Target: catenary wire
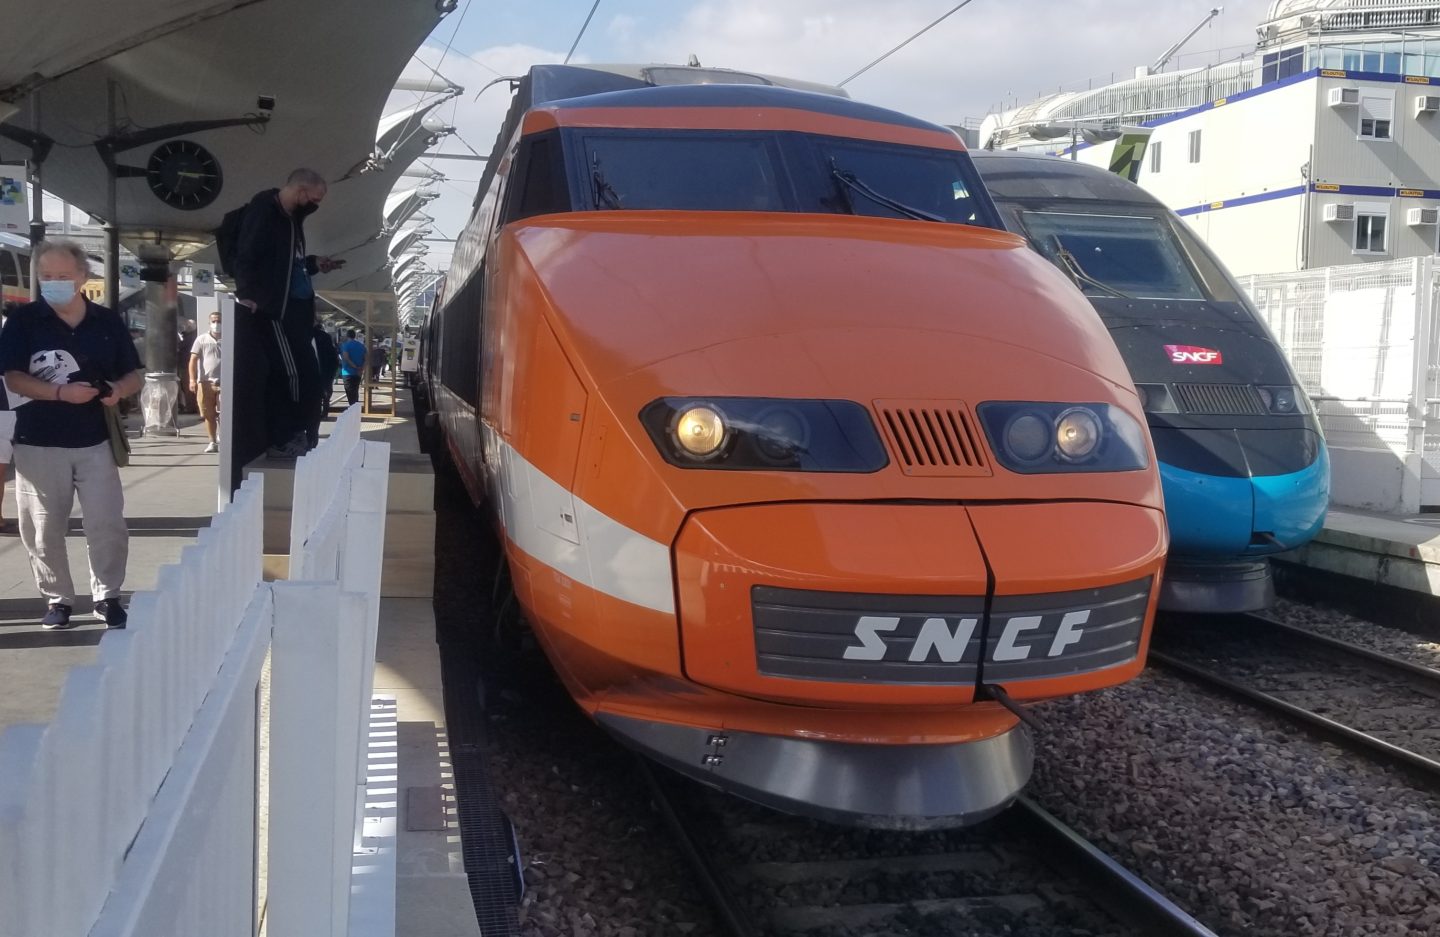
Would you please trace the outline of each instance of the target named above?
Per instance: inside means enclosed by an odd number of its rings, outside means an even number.
[[[863,74],[912,42],[969,4],[973,0],[963,0],[961,2],[944,14],[890,50],[838,83],[840,87]]]

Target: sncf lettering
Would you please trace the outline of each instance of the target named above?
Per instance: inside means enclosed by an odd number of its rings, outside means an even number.
[[[1167,345],[1164,348],[1171,362],[1175,364],[1208,365],[1219,365],[1223,363],[1222,353],[1218,350],[1198,346],[1178,345]]]
[[[945,619],[932,617],[925,621],[908,658],[909,662],[927,662],[932,650],[938,650],[941,663],[956,663],[961,660],[979,622],[977,618],[960,619],[952,633]]]
[[[862,643],[858,646],[850,646],[846,648],[843,655],[845,660],[879,661],[884,659],[887,648],[879,633],[892,631],[899,625],[900,617],[864,616],[859,619],[855,629],[855,635]]]

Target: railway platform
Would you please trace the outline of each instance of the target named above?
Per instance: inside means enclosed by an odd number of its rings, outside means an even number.
[[[364,419],[361,438],[391,444],[391,467],[373,693],[395,704],[394,855],[397,872],[392,911],[402,927],[372,932],[424,936],[480,934],[463,864],[448,748],[429,571],[433,568],[433,481],[408,418]],[[175,563],[214,517],[217,501],[217,455],[204,453],[205,436],[195,417],[182,417],[179,437],[139,436],[138,414],[128,421],[133,451],[131,465],[121,470],[131,540],[125,594],[156,588],[161,568]],[[0,538],[0,687],[0,734],[10,727],[53,721],[70,672],[97,662],[104,625],[91,617],[86,596],[76,605],[76,629],[49,633],[38,625],[45,603],[35,592],[25,550],[14,532]],[[266,466],[266,529],[283,527],[289,489],[280,483],[287,467]],[[71,570],[82,593],[88,580],[83,533],[75,516],[69,537]],[[4,517],[15,519],[14,479],[4,485]],[[410,412],[402,392],[395,413]]]
[[[1328,513],[1324,529],[1309,545],[1276,557],[1277,561],[1316,572],[1332,574],[1431,596],[1440,596],[1440,513],[1403,516],[1372,513],[1349,508],[1332,508]]]

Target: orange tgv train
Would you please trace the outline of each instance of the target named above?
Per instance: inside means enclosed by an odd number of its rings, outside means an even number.
[[[778,809],[862,825],[917,829],[971,824],[1004,809],[1031,775],[1033,743],[1017,716],[1026,702],[1112,686],[1142,669],[1167,545],[1159,479],[1137,396],[1114,344],[1080,292],[1020,239],[1006,232],[962,145],[951,131],[816,87],[727,71],[687,68],[537,66],[520,82],[441,297],[427,323],[419,399],[432,446],[443,447],[498,528],[518,601],[565,686],[582,709],[622,742],[687,775]]]

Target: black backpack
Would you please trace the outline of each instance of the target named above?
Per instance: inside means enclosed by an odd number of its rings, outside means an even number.
[[[225,214],[218,228],[214,231],[219,264],[221,273],[233,277],[235,273],[236,254],[241,230],[249,202]]]

